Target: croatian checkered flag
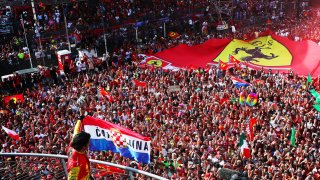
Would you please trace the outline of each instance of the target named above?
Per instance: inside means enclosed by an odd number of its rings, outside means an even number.
[[[121,156],[135,160],[146,164],[150,163],[151,142],[150,138],[141,135],[128,129],[124,128],[120,126],[104,120],[88,116],[83,119],[84,128],[85,132],[89,133],[91,135],[90,144],[90,151],[101,151],[110,150],[115,153],[119,153]]]

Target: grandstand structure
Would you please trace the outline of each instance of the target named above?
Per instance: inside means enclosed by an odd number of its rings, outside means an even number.
[[[214,7],[213,12],[211,13],[219,15],[218,16],[218,20],[221,21],[228,21],[232,19],[233,15],[233,1],[231,0],[219,0],[217,1],[213,1]]]
[[[29,6],[30,4],[30,0],[23,0],[15,1],[5,0],[1,0],[0,3],[0,5],[13,6]],[[68,3],[71,1],[69,0],[42,0],[41,2],[45,4],[50,5],[60,3]]]
[[[47,154],[27,153],[0,153],[0,173],[1,175],[0,180],[5,179],[26,180],[41,179],[45,177],[45,179],[67,179],[67,170],[66,161],[68,157],[64,155]],[[141,170],[108,162],[90,159],[91,167],[91,175],[95,178],[107,179],[112,178],[112,179],[116,178],[121,179],[134,180],[140,177],[147,180],[151,179],[158,180],[167,180],[161,177]],[[112,171],[110,167],[124,170],[123,173]],[[16,169],[16,173],[13,173],[12,169]]]
[[[183,34],[192,34],[189,36],[194,36],[200,28],[197,29],[193,27],[194,32],[188,31],[187,21],[192,16],[200,27],[203,20],[209,20],[202,13],[206,11],[213,17],[214,22],[208,22],[212,25],[211,32],[216,33],[216,22],[222,22],[226,24],[235,19],[235,13],[239,10],[235,8],[237,4],[251,2],[256,0],[212,0],[210,6],[206,9],[202,7],[188,12],[181,12],[175,16],[161,17],[154,17],[154,19],[144,20],[133,18],[124,22],[112,24],[107,24],[103,18],[97,18],[96,24],[88,25],[88,30],[83,31],[84,37],[89,34],[91,38],[100,42],[102,33],[104,39],[103,44],[105,48],[102,52],[108,53],[107,42],[109,47],[115,45],[110,52],[114,52],[115,56],[110,58],[118,58],[117,54],[124,55],[120,53],[113,49],[118,49],[114,42],[118,42],[119,36],[125,43],[127,40],[138,39],[139,34],[139,40],[145,38],[146,40],[155,34],[163,34],[165,38],[168,31],[172,31],[179,33],[184,41],[190,41]],[[67,160],[67,156],[58,154],[17,153],[16,153],[0,153],[0,180],[5,179],[39,179],[51,177],[53,179],[67,179],[67,169],[66,164]],[[320,4],[319,0],[281,0],[277,1],[273,0],[259,0],[262,4],[266,4],[263,10],[265,13],[260,14],[255,17],[240,18],[244,27],[252,27],[263,24],[274,17],[274,23],[283,23],[278,16],[282,13],[289,17],[289,13],[296,17],[302,16],[304,11],[307,11],[312,2]],[[100,179],[166,179],[165,178],[146,172],[130,167],[112,163],[108,162],[95,160],[91,159],[91,173],[95,178]],[[37,43],[43,42],[48,44],[52,43],[53,48],[55,43],[55,38],[61,40],[62,45],[64,40],[69,41],[69,35],[79,31],[74,27],[67,28],[67,19],[64,11],[61,12],[64,18],[60,24],[56,29],[44,32],[35,40],[31,25],[28,32],[29,36],[24,38],[26,46],[28,46],[28,40],[34,40],[34,49],[31,51],[37,51]],[[8,1],[0,0],[0,5],[19,6],[30,6],[31,1],[38,3],[39,1],[35,0]],[[41,1],[47,5],[50,10],[50,5],[60,4],[63,10],[64,3],[71,2],[68,0],[46,0]],[[12,23],[8,21],[1,20],[0,26],[0,35],[2,29],[5,34],[9,28],[13,32]],[[40,74],[41,71],[32,69],[21,71],[14,71],[17,75],[26,74]],[[173,38],[168,38],[161,41],[159,48],[168,48],[166,40],[171,42],[179,41]],[[56,57],[51,57],[55,51],[48,48],[47,53],[54,62]],[[110,171],[109,167],[111,167],[123,170],[123,172]],[[268,6],[270,1],[275,2],[274,6]],[[4,79],[13,76],[13,74],[3,76]],[[161,27],[161,30],[157,29],[153,30],[154,26]],[[88,17],[88,22],[96,18]],[[133,47],[135,43],[126,45],[129,47]],[[148,44],[147,40],[140,43],[143,44]],[[146,33],[148,28],[151,28],[150,32]],[[152,40],[157,43],[157,37]],[[226,98],[221,98],[224,104]],[[222,146],[229,146],[228,142]],[[226,27],[226,32],[231,28]],[[121,31],[126,28],[126,33]],[[19,17],[15,19],[19,23]],[[119,83],[116,79],[113,83]],[[106,31],[110,32],[107,37]],[[128,54],[132,53],[130,48]],[[0,69],[4,72],[6,68]],[[33,59],[36,57],[30,55]],[[133,94],[135,92],[127,91]],[[75,48],[77,43],[75,40]],[[69,42],[69,49],[71,47]],[[3,19],[7,17],[3,16]],[[104,69],[100,71],[104,72]]]

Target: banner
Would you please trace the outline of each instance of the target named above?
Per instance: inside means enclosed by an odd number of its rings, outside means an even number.
[[[266,70],[272,70],[286,73],[290,70],[299,75],[307,76],[309,72],[313,78],[320,75],[320,56],[318,55],[320,51],[320,46],[312,41],[306,41],[296,42],[288,39],[288,38],[275,35],[271,32],[263,32],[264,36],[259,37],[250,41],[246,41],[235,39],[232,40],[228,39],[211,39],[202,44],[191,46],[184,44],[179,45],[173,48],[162,51],[157,53],[152,56],[146,56],[146,59],[153,58],[177,68],[187,68],[191,65],[198,67],[204,68],[209,65],[217,65],[219,61],[226,62],[232,57],[238,60],[246,66],[253,69],[259,69],[263,68]],[[159,62],[155,63],[155,62],[148,60],[149,64],[154,63],[160,67],[165,67]]]
[[[244,86],[245,87],[250,86],[250,83],[246,82],[246,81],[236,77],[232,76],[231,79],[234,85],[238,88]]]
[[[91,135],[90,144],[90,150],[95,151],[110,150],[115,153],[120,153],[121,156],[128,158],[133,159],[139,162],[146,163],[146,164],[150,163],[150,150],[151,152],[150,138],[141,135],[130,130],[109,122],[96,118],[88,116],[83,119],[83,122],[85,131]]]
[[[181,68],[187,68],[191,66],[192,65],[197,67],[195,68],[202,67],[206,67],[209,63],[214,64],[212,60],[216,58],[223,49],[227,46],[230,41],[229,39],[211,39],[202,44],[191,46],[190,46],[186,44],[181,44],[173,48],[168,49],[157,53],[152,56],[154,57],[170,63],[173,66]]]
[[[18,134],[14,131],[7,128],[3,126],[2,125],[2,129],[13,139],[18,141],[19,139],[20,141],[20,138]]]
[[[235,39],[230,42],[219,55],[218,57],[213,60],[216,62],[222,60],[226,62],[229,60],[231,54],[235,59],[241,60],[243,62],[254,63],[252,64],[263,66],[290,66],[293,58],[291,54],[287,48],[283,45],[274,39],[270,36],[263,36],[265,37],[260,37],[249,42],[244,41]]]
[[[109,166],[102,164],[96,164],[96,170],[99,172],[95,174],[98,176],[95,178],[100,178],[108,175],[115,174],[124,174],[125,172],[125,170],[111,166]]]
[[[105,91],[104,88],[100,87],[98,87],[97,92],[98,92],[98,96],[101,97],[106,96],[104,97],[108,97],[106,98],[110,101],[108,102],[113,102],[113,99],[109,92]]]
[[[134,79],[133,81],[135,85],[135,86],[140,87],[146,87],[147,85],[147,83],[143,81],[141,81]]]
[[[224,61],[219,61],[219,69],[222,70],[227,70],[228,68],[228,63],[222,62]]]
[[[17,101],[24,102],[24,99],[23,94],[15,94],[17,95],[7,96],[6,96],[3,98],[5,106],[6,105],[8,105],[9,101],[13,100],[14,104],[15,103],[19,102]]]
[[[173,64],[169,62],[159,58],[153,56],[149,56],[142,54],[138,55],[144,59],[140,62],[139,67],[146,67],[161,68],[167,70],[177,71],[181,68],[174,66],[171,65]]]
[[[248,139],[249,141],[253,141],[255,136],[254,133],[253,126],[254,128],[254,126],[257,122],[258,121],[254,118],[251,118],[249,122],[246,126],[246,130]]]
[[[176,32],[171,31],[171,32],[168,33],[168,36],[173,39],[175,39],[181,36],[180,35],[180,34]]]

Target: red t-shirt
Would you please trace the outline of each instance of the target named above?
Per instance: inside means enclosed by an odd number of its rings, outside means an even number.
[[[89,160],[86,154],[81,152],[75,151],[77,150],[72,149],[72,153],[71,151],[68,160],[67,168],[68,172],[68,179],[87,180],[91,179],[90,178],[90,167]]]

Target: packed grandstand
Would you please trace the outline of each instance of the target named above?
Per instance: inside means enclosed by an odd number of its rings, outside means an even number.
[[[221,170],[239,173],[232,179],[320,180],[320,128],[320,57],[320,10],[317,6],[317,1],[230,0],[218,1],[193,0],[171,1],[166,0],[98,1],[48,1],[24,1],[20,3],[5,1],[1,9],[0,94],[1,153],[34,153],[68,155],[68,150],[77,120],[83,119],[85,131],[92,132],[89,158],[136,168],[168,179],[185,180],[201,179],[208,180],[226,179]],[[0,179],[66,179],[60,161],[36,157],[4,156],[0,154]],[[93,179],[125,179],[129,177],[127,173],[115,167],[106,172],[105,166],[94,166]],[[109,149],[100,147],[97,142],[102,139],[107,140],[117,148]],[[135,179],[149,179],[143,175],[134,173],[129,176]],[[129,156],[121,150],[127,148],[139,153]],[[135,155],[146,152],[142,157]]]

